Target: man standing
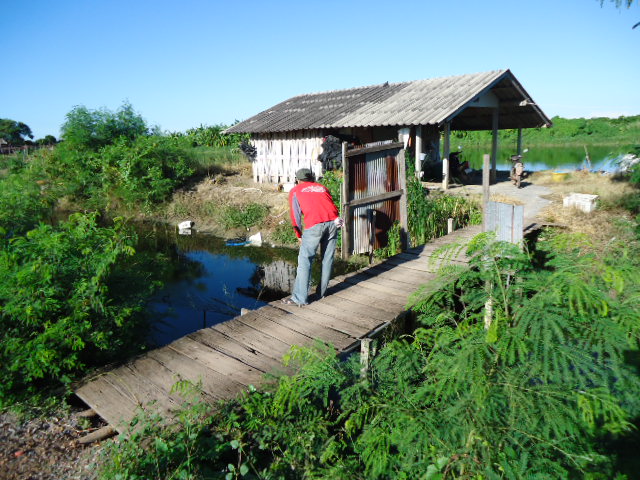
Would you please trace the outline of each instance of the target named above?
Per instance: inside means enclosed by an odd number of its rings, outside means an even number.
[[[303,168],[296,172],[297,185],[290,191],[289,196],[290,215],[293,227],[300,244],[297,272],[293,290],[291,297],[282,300],[284,304],[302,306],[307,304],[311,266],[319,244],[322,264],[322,271],[321,280],[316,291],[320,298],[324,296],[330,279],[338,232],[343,222],[328,190],[324,185],[315,182],[311,170]],[[303,216],[304,218],[304,232],[303,229]]]

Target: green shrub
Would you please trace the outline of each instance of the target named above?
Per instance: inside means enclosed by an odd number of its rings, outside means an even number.
[[[252,227],[262,222],[268,213],[268,207],[264,205],[255,203],[248,203],[250,204],[239,206],[227,206],[222,213],[220,220],[226,229],[234,228],[238,228],[242,227],[248,230]]]
[[[124,138],[131,141],[138,137],[148,135],[150,132],[144,119],[134,111],[132,106],[126,102],[115,112],[105,109],[91,110],[83,106],[76,106],[67,114],[65,122],[61,127],[63,143],[73,149],[96,151],[103,147],[114,143],[117,139]]]
[[[468,225],[482,223],[482,213],[479,205],[461,197],[446,194],[436,195],[428,195],[421,183],[414,175],[415,169],[412,159],[408,157],[407,164],[407,194],[408,228],[413,246],[423,244],[432,239],[445,235],[447,231],[447,220],[452,217],[458,229]]]
[[[272,238],[275,243],[282,245],[295,245],[298,243],[298,239],[291,225],[288,221],[283,222],[285,223],[278,224],[275,230],[272,235]]]
[[[102,364],[124,349],[136,345],[141,346],[138,329],[144,322],[144,300],[155,284],[149,280],[143,281],[142,275],[132,258],[136,239],[119,220],[113,227],[98,227],[96,215],[75,214],[57,227],[42,225],[20,237],[14,237],[0,253],[0,368],[3,380],[0,386],[0,404],[21,392],[36,392],[39,385],[65,384],[88,365]]]
[[[0,239],[9,236],[22,234],[34,227],[51,213],[55,197],[50,190],[51,186],[48,182],[43,182],[38,174],[30,169],[26,168],[17,173],[11,173],[8,177],[0,179]]]

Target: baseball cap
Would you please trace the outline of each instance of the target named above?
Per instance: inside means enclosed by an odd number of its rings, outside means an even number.
[[[304,181],[312,181],[313,179],[313,174],[311,170],[307,168],[302,168],[298,170],[297,170],[295,175],[297,180]]]

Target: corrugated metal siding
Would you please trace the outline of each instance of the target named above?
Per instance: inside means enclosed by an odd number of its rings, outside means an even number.
[[[349,163],[349,184],[350,200],[357,200],[388,192],[400,190],[398,173],[397,155],[400,149],[395,147],[394,149],[368,153],[350,158]],[[353,253],[365,253],[387,245],[387,233],[393,222],[400,220],[400,203],[399,198],[353,208]],[[370,222],[373,216],[374,222]]]

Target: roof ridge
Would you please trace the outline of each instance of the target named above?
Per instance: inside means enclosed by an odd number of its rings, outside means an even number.
[[[450,79],[468,76],[478,76],[498,73],[502,74],[510,70],[508,69],[499,69],[495,70],[492,70],[467,74],[449,75],[447,76],[433,77],[413,80],[400,82],[387,82],[380,84],[364,85],[355,87],[314,92],[296,95],[288,98],[278,103],[282,103],[302,97],[331,94],[379,87],[387,86],[394,87],[412,84],[418,82]]]

